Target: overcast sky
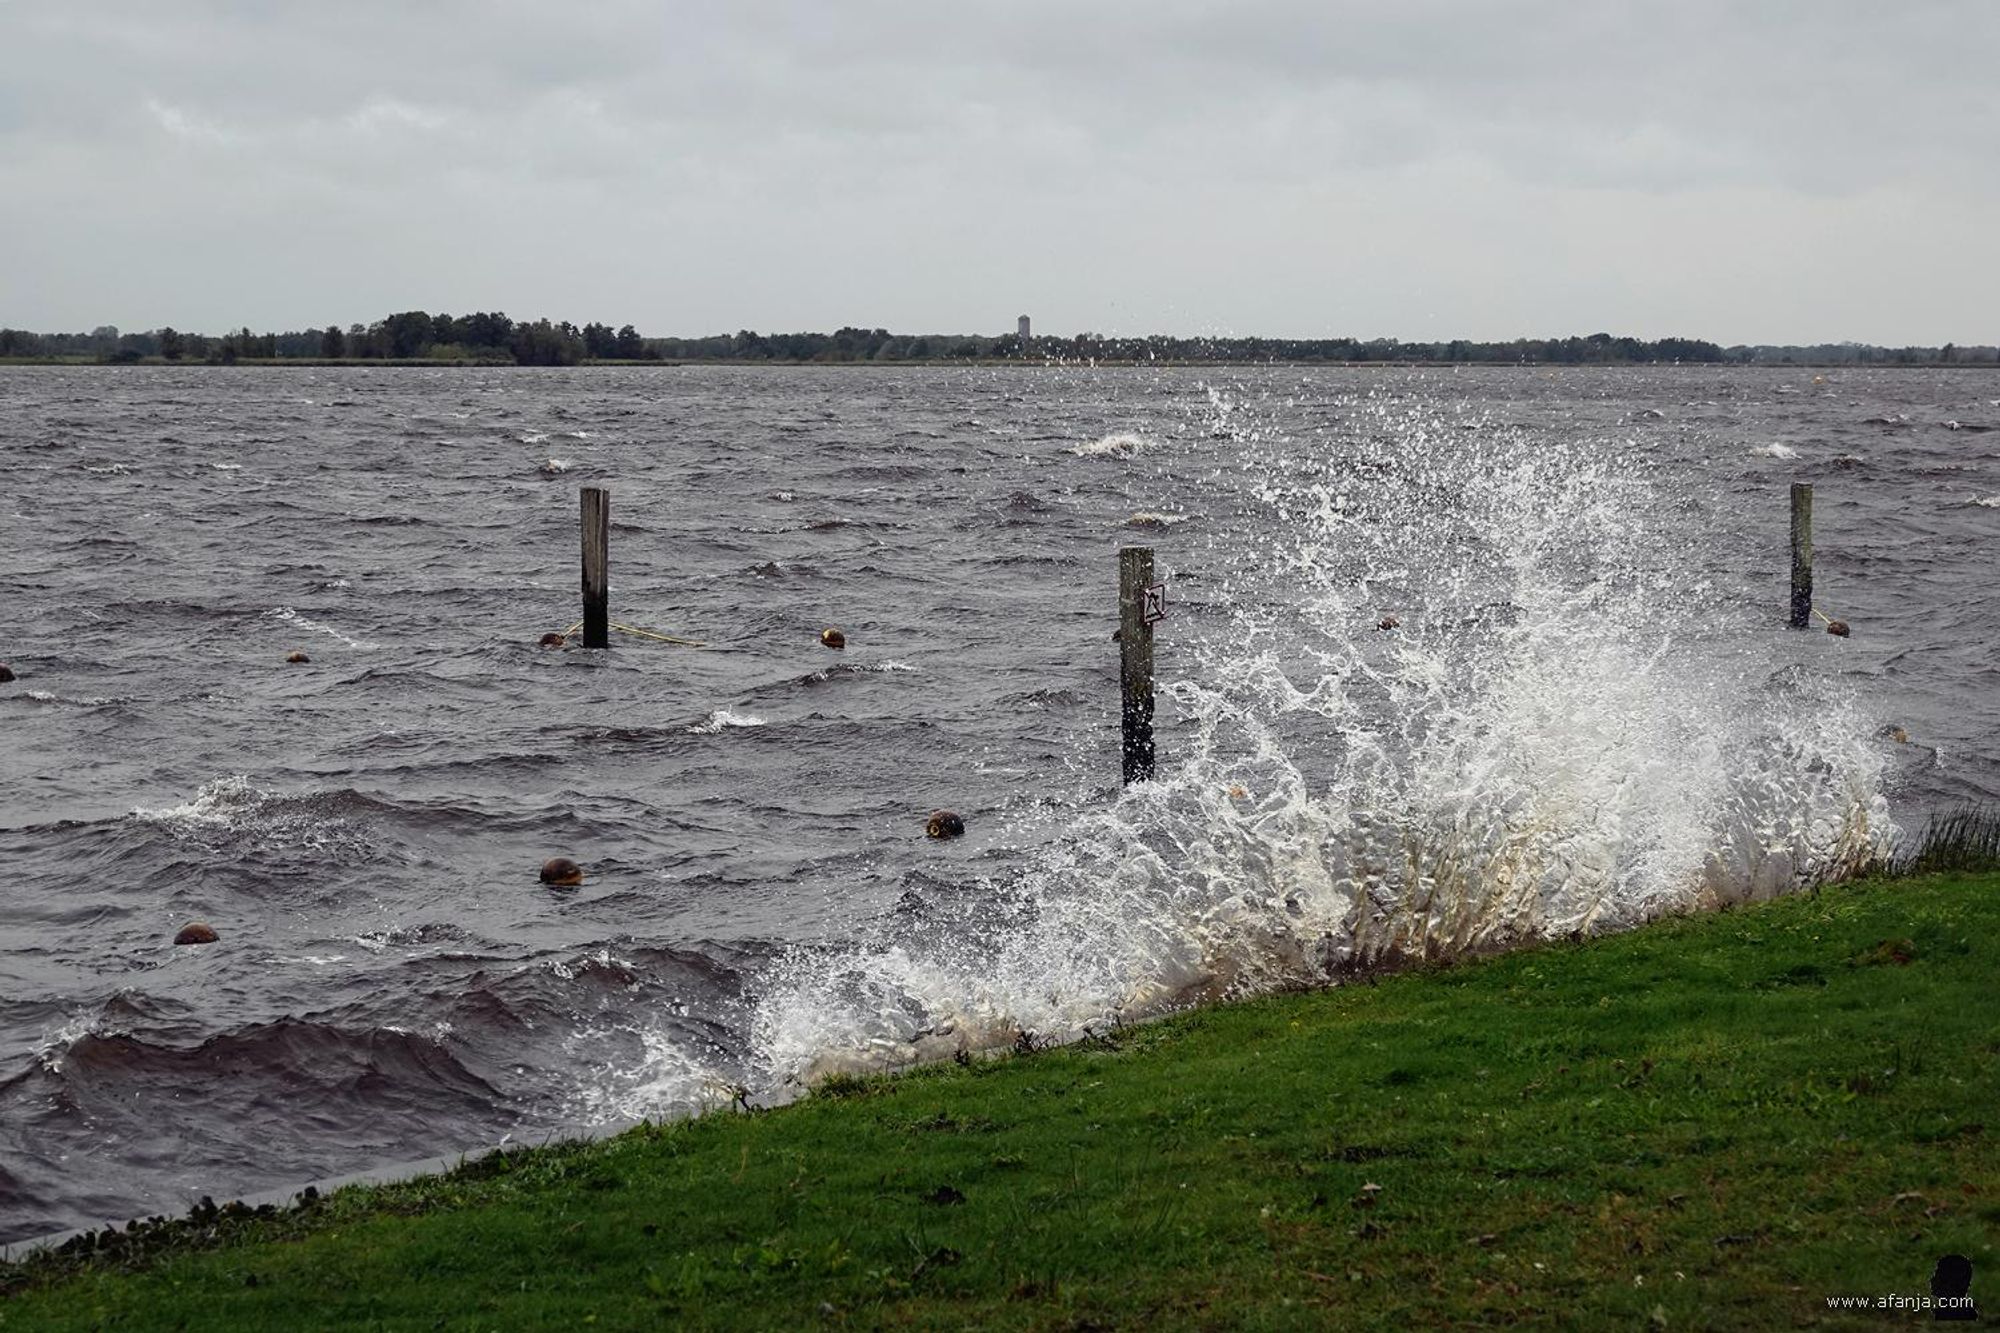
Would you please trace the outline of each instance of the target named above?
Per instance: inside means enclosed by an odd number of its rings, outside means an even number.
[[[1053,2],[552,3],[548,0],[142,0],[0,0],[0,325],[41,329],[343,325],[410,308],[633,323],[652,335],[884,326],[897,331],[1005,331],[1025,311],[1040,332],[1512,338],[1598,331],[1761,341],[2000,342],[2000,4],[1993,0],[1368,0]]]

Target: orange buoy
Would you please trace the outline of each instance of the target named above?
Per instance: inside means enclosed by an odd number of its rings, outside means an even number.
[[[1851,632],[1849,626],[1846,622],[1838,620],[1830,620],[1826,627],[1826,633],[1838,637],[1849,637]]]
[[[845,635],[837,628],[829,627],[823,629],[820,634],[820,642],[828,648],[837,650],[844,649],[846,645]]]
[[[219,937],[216,931],[206,923],[194,922],[185,926],[178,931],[173,940],[176,946],[205,944],[217,942]]]
[[[285,661],[289,664],[306,664],[310,662],[309,656],[302,651],[295,650],[287,655]]]
[[[566,637],[562,634],[555,631],[543,634],[538,641],[539,646],[545,648],[563,648],[566,644]]]
[[[965,829],[962,817],[955,812],[944,810],[934,811],[927,822],[925,832],[929,838],[942,840],[955,838],[964,835]]]

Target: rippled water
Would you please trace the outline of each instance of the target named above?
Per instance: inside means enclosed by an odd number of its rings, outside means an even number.
[[[775,1097],[824,1068],[881,1066],[1034,1033],[1060,1035],[1207,997],[1776,892],[1841,870],[1944,801],[2000,795],[1993,537],[2000,515],[2000,380],[1974,372],[1448,369],[207,370],[19,370],[0,373],[0,594],[17,681],[0,688],[0,1240],[481,1144],[688,1110],[743,1088]],[[1121,796],[1116,784],[1115,548],[1153,544],[1175,607],[1160,636],[1162,781]],[[605,654],[534,646],[577,619],[577,486],[612,489],[614,617],[707,643],[697,650],[626,638]],[[1851,640],[1784,632],[1786,483],[1816,481],[1821,607],[1855,626]],[[582,889],[544,889],[534,872],[555,854],[587,865]],[[939,805],[965,813],[965,840],[927,842],[923,821]],[[187,920],[212,922],[220,944],[173,948]]]

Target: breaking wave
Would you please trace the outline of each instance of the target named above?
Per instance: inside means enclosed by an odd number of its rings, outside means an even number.
[[[859,946],[791,951],[756,1007],[751,1053],[758,1082],[773,1088],[843,1070],[891,1067],[1033,1035],[1054,1040],[1206,1000],[1334,980],[1356,971],[1477,954],[1524,942],[1622,929],[1668,914],[1769,896],[1853,872],[1893,835],[1880,785],[1883,763],[1854,699],[1784,653],[1798,646],[1701,598],[1674,557],[1676,532],[1650,520],[1666,509],[1635,460],[1498,433],[1448,444],[1443,425],[1402,422],[1402,457],[1294,464],[1264,472],[1254,498],[1284,518],[1268,548],[1203,553],[1201,568],[1246,568],[1224,592],[1227,615],[1195,636],[1193,665],[1164,690],[1177,716],[1160,776],[1074,818],[1024,872],[980,883],[962,908],[915,931],[898,921]]]

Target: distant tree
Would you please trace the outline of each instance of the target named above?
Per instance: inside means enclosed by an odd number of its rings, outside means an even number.
[[[536,366],[573,366],[583,356],[584,348],[581,333],[566,322],[558,326],[545,318],[531,324],[521,323],[514,326],[512,349],[517,364]]]
[[[386,343],[384,355],[394,359],[408,359],[420,356],[433,340],[433,324],[430,316],[424,311],[409,311],[393,315],[384,320],[381,327]]]
[[[514,325],[512,320],[501,312],[480,312],[459,318],[455,323],[458,340],[472,347],[502,349],[510,347]]]
[[[338,324],[330,324],[323,330],[320,340],[320,355],[325,358],[334,359],[342,358],[346,351],[346,338]]]
[[[615,352],[618,357],[625,359],[642,359],[647,355],[647,349],[645,343],[632,324],[628,323],[617,331],[614,341]]]
[[[608,359],[617,355],[617,337],[609,326],[599,322],[589,322],[582,328],[582,336],[586,353],[592,359]]]
[[[185,354],[187,345],[182,335],[170,326],[166,326],[157,331],[161,357],[168,361],[180,361]]]

